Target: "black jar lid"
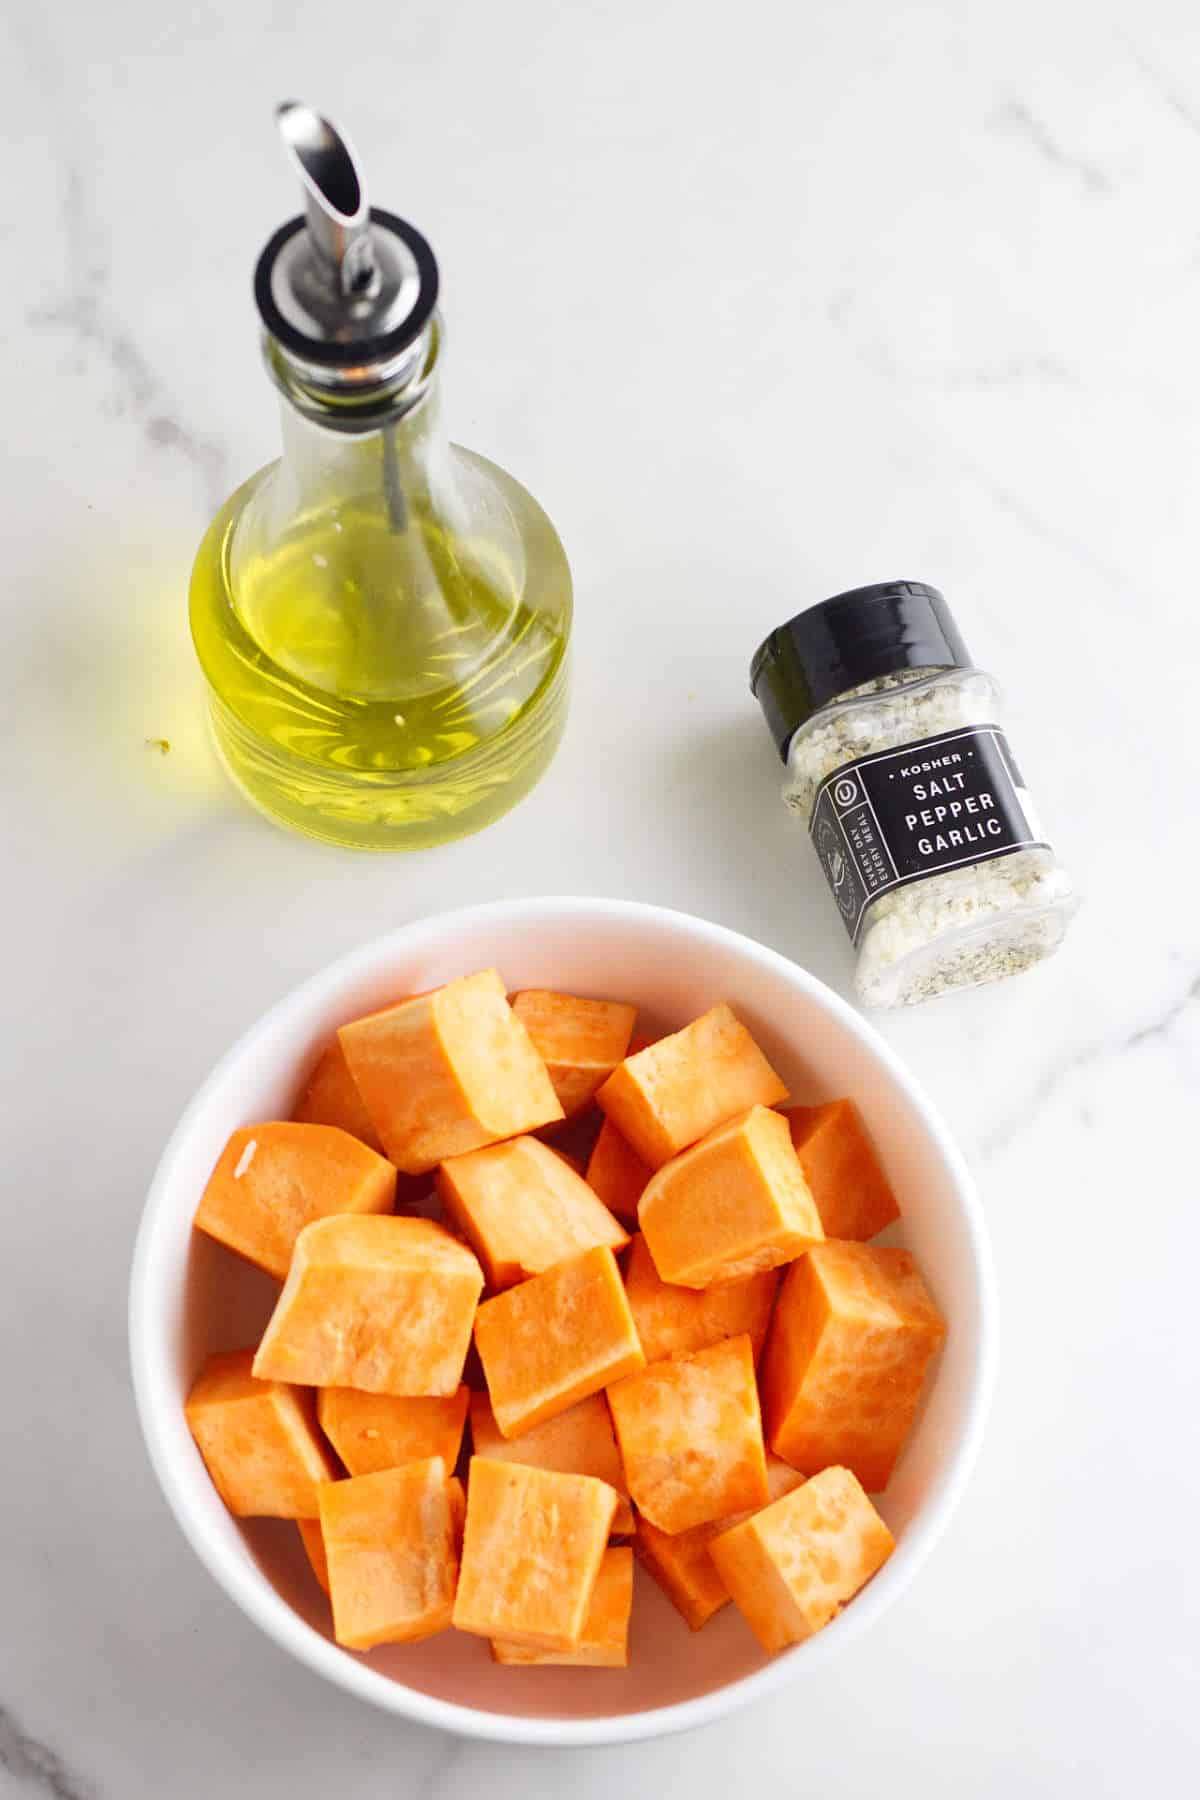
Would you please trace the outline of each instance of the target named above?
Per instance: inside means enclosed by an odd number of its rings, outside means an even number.
[[[823,705],[866,682],[909,669],[973,668],[972,661],[941,591],[921,582],[893,581],[866,586],[838,594],[803,611],[773,631],[757,650],[751,662],[750,683],[783,761],[795,731]]]

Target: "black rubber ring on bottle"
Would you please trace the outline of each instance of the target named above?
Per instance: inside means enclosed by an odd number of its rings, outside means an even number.
[[[399,354],[419,337],[436,308],[439,286],[439,268],[430,244],[411,224],[388,212],[372,207],[369,213],[371,221],[403,240],[411,252],[417,267],[419,286],[414,308],[401,325],[384,334],[347,343],[331,342],[310,338],[287,321],[276,304],[271,289],[271,276],[276,258],[285,243],[306,226],[303,215],[288,221],[270,238],[256,265],[254,280],[255,302],[268,333],[287,349],[310,362],[333,367],[342,367]]]

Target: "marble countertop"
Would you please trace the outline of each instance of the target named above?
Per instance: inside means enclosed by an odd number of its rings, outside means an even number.
[[[762,1792],[860,1796],[1184,1795],[1195,1780],[1200,1594],[1195,1567],[1198,1219],[1193,1150],[1200,1041],[1196,823],[1196,496],[1200,488],[1200,23],[1184,5],[745,3],[732,15],[676,0],[589,9],[461,0],[363,1],[345,23],[326,6],[114,3],[89,9],[8,8],[0,32],[0,96],[11,196],[0,214],[6,402],[3,491],[5,1068],[0,1536],[0,1796],[93,1800],[539,1797],[727,1793],[734,1769]],[[884,1021],[883,1031],[946,1111],[977,1171],[996,1248],[1002,1323],[1000,1383],[982,1459],[955,1524],[918,1581],[872,1634],[788,1694],[687,1738],[573,1755],[466,1745],[370,1711],[290,1662],[228,1604],[178,1535],[145,1460],[130,1398],[123,1308],[130,1249],[149,1174],[184,1101],[224,1047],[273,1000],[328,959],[403,920],[473,899],[551,891],[631,895],[704,914],[764,940],[846,991],[850,956],[806,846],[778,802],[778,769],[744,679],[754,644],[789,612],[834,590],[894,574],[933,580],[949,594],[977,659],[1005,682],[1012,742],[1087,902],[1061,955],[1021,980]],[[513,817],[477,839],[410,859],[360,859],[277,833],[236,799],[210,754],[184,612],[189,560],[218,499],[275,450],[275,402],[259,363],[248,276],[261,241],[294,207],[269,108],[295,90],[348,124],[381,200],[427,228],[443,259],[451,430],[525,479],[559,524],[578,576],[577,677],[569,736],[547,780]]]

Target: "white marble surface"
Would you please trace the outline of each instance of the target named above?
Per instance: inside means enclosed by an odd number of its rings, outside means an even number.
[[[0,214],[6,426],[3,442],[5,1072],[0,1530],[0,1794],[80,1800],[517,1796],[761,1792],[858,1796],[1181,1795],[1195,1790],[1198,1658],[1195,1104],[1200,1057],[1200,927],[1196,905],[1196,498],[1200,485],[1200,23],[1188,5],[825,1],[718,9],[686,0],[580,7],[456,0],[167,7],[140,0],[52,9],[12,0],[0,29],[0,95],[9,192]],[[762,938],[844,988],[849,957],[804,845],[776,801],[777,767],[744,684],[748,655],[767,627],[828,591],[895,573],[938,581],[952,598],[976,655],[1008,684],[1012,738],[1088,902],[1062,955],[1022,981],[890,1021],[884,1029],[948,1112],[978,1170],[996,1246],[1003,1328],[1001,1379],[984,1456],[956,1524],[920,1580],[869,1640],[783,1698],[687,1739],[573,1756],[464,1745],[368,1711],[287,1662],[217,1592],[169,1520],[141,1450],[127,1383],[123,1297],[133,1231],[157,1152],[191,1090],[232,1037],[302,975],[395,922],[468,899],[545,891],[625,893],[698,911]],[[216,500],[274,450],[274,400],[259,367],[248,275],[261,240],[293,207],[268,110],[296,90],[345,120],[365,154],[377,197],[427,228],[444,261],[452,429],[526,478],[560,524],[578,574],[578,678],[569,740],[539,792],[489,835],[411,860],[361,860],[280,835],[238,803],[208,752],[183,606],[191,553]]]

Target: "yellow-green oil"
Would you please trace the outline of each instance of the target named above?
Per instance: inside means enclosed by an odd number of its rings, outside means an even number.
[[[488,461],[455,446],[451,453],[462,477],[485,497],[483,529],[452,526],[423,498],[386,497],[386,484],[301,506],[278,532],[249,528],[279,465],[262,470],[232,496],[212,523],[195,560],[190,595],[191,631],[209,689],[217,747],[233,779],[256,806],[280,823],[335,844],[378,850],[420,848],[472,833],[503,815],[536,783],[554,754],[565,721],[572,584],[566,559],[550,521],[522,487]]]

